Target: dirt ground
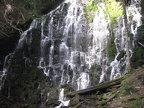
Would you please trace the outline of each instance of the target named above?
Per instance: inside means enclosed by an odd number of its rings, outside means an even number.
[[[140,68],[132,71],[133,73],[129,75],[128,76],[122,83],[121,87],[118,89],[112,91],[115,95],[116,93],[116,97],[114,98],[109,102],[108,103],[106,108],[144,108],[144,66]]]

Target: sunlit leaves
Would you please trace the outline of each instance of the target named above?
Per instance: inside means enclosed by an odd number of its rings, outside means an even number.
[[[107,0],[105,4],[106,4],[106,9],[105,10],[108,14],[110,18],[112,23],[111,24],[111,25],[113,28],[117,20],[117,18],[123,15],[123,7],[119,4],[121,3],[119,3],[114,0]],[[106,17],[108,17],[107,15]]]
[[[106,19],[110,18],[111,20],[111,24],[112,28],[113,28],[117,20],[117,18],[123,15],[123,8],[118,1],[117,3],[116,0],[105,0],[104,4],[105,2],[105,7],[104,12],[105,10],[105,15]],[[86,5],[86,9],[85,10],[86,16],[90,22],[92,22],[94,17],[94,13],[100,11],[98,10],[98,6],[99,2],[96,0],[89,0],[88,4]]]
[[[92,22],[94,17],[94,13],[97,11],[98,11],[97,1],[95,0],[89,0],[88,4],[86,5],[86,9],[85,10],[86,16],[90,22]]]

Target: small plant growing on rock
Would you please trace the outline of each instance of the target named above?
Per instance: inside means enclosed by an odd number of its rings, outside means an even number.
[[[124,88],[125,94],[131,94],[135,92],[135,90],[133,86],[125,85]]]

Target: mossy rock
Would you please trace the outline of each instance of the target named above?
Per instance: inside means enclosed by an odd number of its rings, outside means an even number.
[[[76,92],[70,92],[66,94],[66,97],[71,98],[73,98],[76,94],[77,96]]]
[[[116,47],[114,42],[115,38],[113,33],[111,38],[110,36],[110,39],[108,39],[107,48],[107,52],[109,61],[112,62],[114,60],[117,53]]]
[[[64,88],[65,95],[66,94],[70,92],[74,92],[75,91],[70,85],[66,85]]]
[[[92,99],[96,99],[97,97],[97,95],[93,94],[89,97]]]
[[[56,99],[51,99],[49,100],[48,100],[47,104],[51,106],[58,106],[61,102]]]
[[[95,64],[96,65],[92,65],[90,69],[90,78],[92,82],[91,81],[91,85],[95,85],[99,83],[101,72],[101,66],[99,66]]]
[[[123,58],[126,53],[125,51],[120,51],[120,53],[117,58],[118,62],[121,58]]]
[[[98,101],[97,104],[100,108],[101,107],[107,105],[107,101],[105,100],[101,100],[103,101]]]
[[[48,99],[53,100],[53,99],[58,100],[59,97],[57,96],[59,96],[58,91],[57,89],[53,87],[54,88],[50,88],[49,90],[49,94]]]
[[[132,99],[125,100],[123,101],[123,105],[126,106],[127,106],[128,104],[129,108],[140,108],[144,107],[144,104],[143,99],[137,98],[130,98]]]
[[[74,106],[78,105],[80,101],[80,97],[77,95],[71,99],[70,102],[70,106]]]

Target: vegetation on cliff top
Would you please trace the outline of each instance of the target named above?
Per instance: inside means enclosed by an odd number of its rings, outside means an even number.
[[[119,2],[116,2],[116,0],[107,0],[104,2],[105,6],[105,8],[101,7],[103,6],[98,4],[100,3],[96,0],[90,0],[86,5],[85,11],[86,15],[87,19],[88,17],[89,22],[92,22],[94,18],[96,12],[99,12],[100,7],[102,9],[104,9],[106,19],[108,20],[110,17],[111,23],[111,27],[113,28],[117,21],[117,18],[123,15],[123,9],[122,4],[121,6]]]
[[[19,32],[17,33],[21,33],[28,28],[31,21],[35,18],[37,18],[47,13],[53,9],[60,4],[63,0],[22,0],[24,1],[18,0],[1,0],[0,3],[0,25],[1,23],[0,30],[0,39],[4,37],[8,37],[13,36],[12,33]]]

